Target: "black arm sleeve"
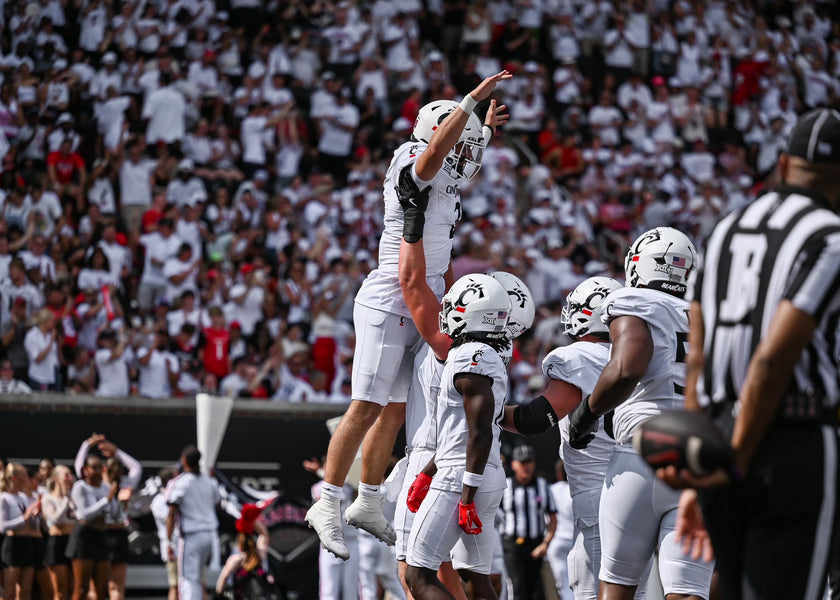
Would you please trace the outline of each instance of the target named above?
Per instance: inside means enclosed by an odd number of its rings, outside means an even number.
[[[412,165],[407,165],[400,172],[395,190],[399,202],[404,211],[404,220],[403,237],[407,243],[415,243],[422,239],[425,222],[425,211],[428,205],[431,187],[429,184],[422,192],[415,182],[411,174]]]
[[[544,396],[540,395],[527,404],[517,406],[514,410],[514,423],[519,433],[526,435],[534,435],[541,434],[557,424],[558,420],[555,412],[550,403]]]

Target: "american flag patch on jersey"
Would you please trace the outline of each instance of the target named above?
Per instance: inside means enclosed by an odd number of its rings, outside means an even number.
[[[674,256],[676,257],[672,257],[672,265],[680,267],[685,267],[686,265],[686,258],[682,257],[678,257]]]

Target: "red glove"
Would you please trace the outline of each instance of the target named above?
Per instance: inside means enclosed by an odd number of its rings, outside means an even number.
[[[412,513],[416,513],[427,494],[430,488],[432,477],[422,472],[417,475],[417,476],[409,488],[406,503],[408,508]]]
[[[478,534],[482,532],[482,524],[476,512],[474,502],[467,504],[459,503],[459,525],[463,531],[469,534]]]

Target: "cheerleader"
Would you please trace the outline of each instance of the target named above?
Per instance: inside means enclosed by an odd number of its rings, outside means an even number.
[[[93,579],[94,600],[105,600],[107,593],[108,563],[106,545],[106,514],[114,510],[119,491],[119,483],[114,482],[109,485],[103,481],[103,466],[100,457],[88,455],[81,469],[81,479],[74,483],[71,492],[71,499],[74,505],[78,522],[68,543],[67,554],[72,560],[72,566],[74,582],[72,600],[81,600],[87,597],[89,582]],[[104,436],[93,435],[84,442],[91,448],[104,440]]]
[[[29,478],[25,467],[18,463],[10,463],[6,467],[0,480],[0,528],[5,536],[0,553],[4,564],[3,577],[5,596],[6,600],[30,600],[32,588],[35,561],[34,536],[39,525],[38,518],[41,508],[40,500],[28,504],[23,492],[29,488]]]
[[[47,493],[41,497],[43,515],[48,531],[44,561],[51,580],[53,591],[53,600],[68,600],[72,591],[71,583],[72,561],[65,555],[70,537],[76,524],[75,508],[69,494],[76,479],[68,467],[62,465],[54,468],[46,481]]]

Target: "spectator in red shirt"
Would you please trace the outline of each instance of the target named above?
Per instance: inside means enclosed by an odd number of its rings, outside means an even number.
[[[72,141],[66,138],[60,145],[59,150],[50,153],[47,157],[47,173],[48,183],[62,199],[69,198],[74,199],[80,212],[84,213],[85,203],[84,193],[87,177],[84,159],[76,152],[72,151]]]
[[[224,314],[221,308],[215,305],[207,310],[212,324],[203,330],[203,334],[200,346],[200,351],[203,361],[205,372],[214,374],[219,380],[230,373],[230,333],[226,327]]]

